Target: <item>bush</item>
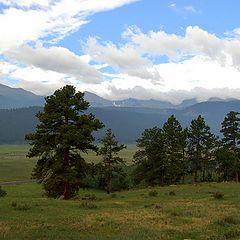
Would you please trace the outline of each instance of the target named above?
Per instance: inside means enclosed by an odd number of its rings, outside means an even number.
[[[169,196],[175,196],[177,194],[173,191],[170,191],[169,194]]]
[[[218,225],[225,226],[227,224],[229,224],[236,225],[240,223],[240,218],[237,216],[229,215],[231,216],[225,216],[217,220],[216,222]]]
[[[94,194],[85,194],[83,198],[82,196],[82,200],[88,200],[92,201],[97,199],[96,195]]]
[[[85,202],[82,202],[79,206],[79,208],[86,209],[96,209],[97,207],[97,205],[91,202],[83,201]]]
[[[0,185],[0,197],[4,197],[8,194],[7,193],[5,190],[4,191]]]
[[[222,199],[224,195],[224,194],[220,192],[217,192],[213,193],[213,198],[216,199]]]
[[[153,190],[149,191],[148,195],[151,197],[155,197],[159,194],[158,193],[156,190]]]
[[[14,202],[11,203],[11,206],[15,209],[13,210],[24,211],[28,210],[32,207],[28,204],[26,203],[18,203],[14,201]]]
[[[113,193],[109,196],[112,198],[116,198],[117,196],[117,194],[115,193]]]

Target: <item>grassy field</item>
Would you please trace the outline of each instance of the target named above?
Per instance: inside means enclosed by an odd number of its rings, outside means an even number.
[[[0,145],[0,182],[24,180],[30,180],[32,170],[36,162],[36,159],[30,159],[26,157],[26,155],[29,149],[29,145]],[[134,145],[127,145],[127,148],[121,151],[120,155],[129,165],[132,161],[133,155],[138,148]],[[83,156],[87,161],[92,162],[98,162],[101,157],[95,155],[97,154],[93,152],[89,152],[88,154],[83,154]]]
[[[197,239],[208,240],[240,239],[240,185],[232,183],[223,183],[221,184],[207,184],[161,187],[150,189],[142,189],[119,192],[109,196],[103,192],[88,190],[81,190],[79,195],[75,200],[67,201],[52,199],[47,199],[41,196],[42,192],[40,186],[35,184],[29,184],[18,186],[4,186],[9,194],[4,198],[0,199],[0,239],[18,240],[25,239],[87,239],[91,240],[100,239],[138,240],[145,239],[171,239],[175,240],[179,239]],[[217,191],[224,193],[223,199],[214,199],[211,194]],[[157,196],[149,196],[149,191],[156,190],[158,194]],[[96,196],[96,200],[86,200],[88,196],[92,194]],[[173,191],[176,195],[168,195]],[[81,200],[83,196],[85,200]]]
[[[17,240],[33,239],[44,240],[66,240],[71,239],[102,240],[106,239],[127,240],[159,239],[168,240],[192,239],[213,240],[240,239],[240,184],[232,183],[214,183],[191,185],[182,185],[131,190],[118,192],[110,195],[100,191],[85,189],[81,189],[78,196],[74,200],[66,201],[58,199],[48,199],[44,196],[40,185],[32,183],[17,185],[7,185],[2,187],[7,191],[7,196],[0,199],[0,239]],[[28,146],[0,146],[0,179],[3,181],[24,180],[28,179],[35,160],[25,159]],[[127,161],[130,162],[132,154],[136,150],[133,145],[124,153]],[[220,192],[224,194],[222,199],[213,199],[213,193]],[[93,161],[96,156],[89,154],[88,161]]]

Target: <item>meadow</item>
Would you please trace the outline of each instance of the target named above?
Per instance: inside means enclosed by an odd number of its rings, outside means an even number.
[[[3,187],[7,192],[7,196],[0,199],[0,239],[18,240],[27,239],[55,239],[62,240],[73,239],[96,240],[110,239],[125,240],[158,239],[169,240],[192,239],[213,240],[240,239],[240,185],[235,183],[209,183],[178,185],[140,189],[140,188],[118,192],[108,195],[104,192],[90,189],[81,189],[78,196],[68,202],[58,199],[48,199],[44,196],[40,185],[33,182],[29,182],[31,170],[36,160],[29,160],[25,156],[29,146],[22,146],[0,146],[0,176],[1,182],[22,181],[21,184],[4,185]],[[137,149],[131,145],[123,154],[130,164],[133,152]],[[93,161],[95,156],[91,152],[88,156],[88,161]],[[212,196],[222,195],[218,199]],[[223,193],[218,195],[215,193]]]

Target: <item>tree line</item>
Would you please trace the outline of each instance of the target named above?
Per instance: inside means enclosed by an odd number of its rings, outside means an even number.
[[[156,127],[146,129],[137,141],[138,150],[135,154],[133,167],[127,166],[118,153],[127,146],[118,143],[112,130],[108,129],[105,136],[101,139],[99,147],[95,143],[92,133],[104,127],[103,123],[92,114],[85,114],[84,111],[88,109],[89,103],[84,100],[84,93],[76,92],[75,87],[68,85],[54,92],[54,94],[45,98],[46,102],[43,111],[37,114],[39,122],[34,133],[26,135],[26,140],[30,141],[31,148],[28,153],[27,157],[39,157],[32,176],[42,184],[47,196],[54,197],[62,196],[66,200],[75,195],[81,187],[93,187],[103,189],[109,193],[115,190],[123,189],[139,183],[147,185],[184,183],[192,175],[192,182],[220,180],[234,180],[239,181],[240,157],[239,145],[240,141],[240,119],[237,112],[229,112],[222,123],[222,129],[223,139],[219,139],[213,134],[201,115],[192,121],[190,127],[184,129],[174,115],[170,116],[162,128]],[[87,153],[91,149],[103,158],[99,163],[87,163],[81,153]]]

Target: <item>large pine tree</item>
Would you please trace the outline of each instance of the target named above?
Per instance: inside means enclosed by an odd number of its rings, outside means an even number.
[[[42,183],[48,196],[55,197],[63,194],[64,199],[68,199],[78,190],[82,183],[82,179],[85,173],[86,164],[84,160],[81,156],[81,152],[86,152],[91,149],[96,151],[96,146],[93,144],[94,138],[91,133],[103,127],[103,124],[91,114],[86,115],[83,112],[88,109],[89,103],[84,100],[84,93],[76,92],[75,87],[68,85],[54,92],[54,94],[45,98],[46,102],[43,111],[38,113],[37,116],[39,120],[35,133],[26,135],[26,139],[29,140],[32,146],[28,153],[27,157],[39,157],[39,159],[32,175]]]

